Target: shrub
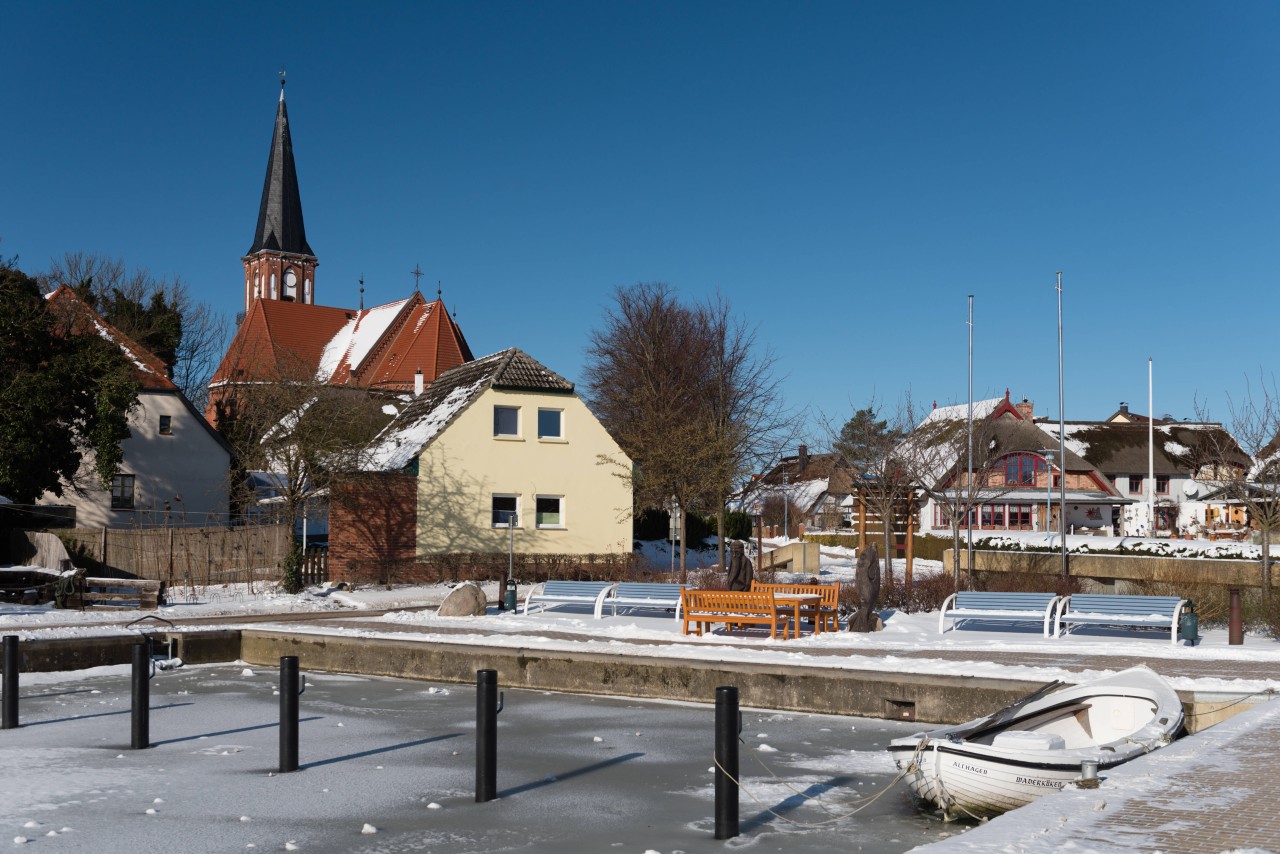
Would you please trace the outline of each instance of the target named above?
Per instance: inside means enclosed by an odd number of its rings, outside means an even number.
[[[747,513],[740,511],[730,511],[725,513],[725,533],[726,539],[751,540],[755,535],[753,517]]]

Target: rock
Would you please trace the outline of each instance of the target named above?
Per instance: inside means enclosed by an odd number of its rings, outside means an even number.
[[[487,602],[486,595],[480,586],[474,582],[468,581],[453,589],[445,598],[438,610],[438,616],[480,616],[486,614]]]

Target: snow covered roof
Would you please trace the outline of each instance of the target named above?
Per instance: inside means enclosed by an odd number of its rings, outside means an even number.
[[[403,469],[487,388],[526,390],[572,395],[574,388],[572,383],[551,371],[517,348],[512,348],[465,364],[443,373],[417,398],[412,401],[378,436],[370,446],[368,469],[378,471],[397,471]]]
[[[319,382],[343,381],[346,377],[336,376],[340,371],[348,374],[360,365],[383,336],[409,300],[407,299],[356,312],[336,334],[324,346],[317,369],[316,378]]]
[[[969,403],[934,408],[921,422],[919,427],[943,422],[962,421],[967,421],[969,414]],[[973,401],[973,416],[975,420],[990,416],[1008,398],[1004,397]]]

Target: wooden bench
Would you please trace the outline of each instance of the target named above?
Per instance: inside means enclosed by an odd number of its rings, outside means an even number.
[[[602,600],[617,586],[612,582],[578,581],[546,581],[533,586],[525,599],[523,613],[528,614],[531,605],[539,605],[545,613],[549,605],[574,604],[591,606],[595,614],[599,617]]]
[[[944,601],[939,620],[939,633],[946,633],[945,622],[949,615],[953,618],[952,628],[956,629],[962,620],[974,618],[1007,622],[1037,620],[1042,623],[1042,635],[1048,639],[1060,597],[1051,593],[1017,592],[990,592],[962,591],[953,594]]]
[[[619,582],[607,596],[599,601],[595,614],[596,619],[602,618],[602,607],[611,606],[615,617],[619,606],[630,609],[642,608],[674,610],[676,619],[680,618],[682,611],[681,586],[677,584],[649,582]]]
[[[776,594],[820,595],[821,599],[816,608],[809,606],[802,606],[799,610],[800,617],[813,621],[818,631],[839,631],[839,584],[797,584],[763,583],[752,580],[751,591],[771,591]]]
[[[1153,596],[1114,594],[1074,594],[1063,598],[1059,604],[1054,637],[1061,637],[1063,625],[1079,624],[1169,628],[1172,643],[1177,644],[1180,617],[1187,601],[1176,596]]]
[[[780,614],[772,592],[768,591],[737,592],[729,591],[692,590],[682,589],[683,634],[689,634],[690,623],[695,623],[695,634],[702,636],[704,629],[710,630],[711,624],[718,622],[724,623],[731,627],[749,624],[769,625],[771,638],[777,638],[779,621],[782,623],[782,637],[786,639],[786,629],[790,618],[784,614]]]
[[[157,580],[85,577],[68,599],[65,607],[83,609],[87,607],[156,610],[163,600],[164,582]]]

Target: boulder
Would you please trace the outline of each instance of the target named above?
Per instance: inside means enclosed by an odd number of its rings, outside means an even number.
[[[461,584],[450,592],[442,602],[437,612],[438,616],[480,616],[486,614],[487,604],[487,598],[482,588],[474,582],[469,581]]]

